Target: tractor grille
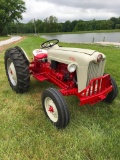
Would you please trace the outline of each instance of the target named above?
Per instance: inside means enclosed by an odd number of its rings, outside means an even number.
[[[87,85],[88,85],[91,79],[99,77],[103,75],[104,71],[105,60],[104,60],[99,63],[90,62],[88,69],[87,83]]]
[[[104,99],[105,99],[107,94],[111,92],[113,88],[111,84],[111,82],[110,75],[107,74],[101,77],[92,79],[88,85],[80,94],[81,95],[80,100],[80,104],[83,105],[89,103],[87,104],[91,104],[91,105],[103,100]]]

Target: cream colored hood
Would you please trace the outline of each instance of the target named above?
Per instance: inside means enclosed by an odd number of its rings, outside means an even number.
[[[68,64],[75,64],[77,66],[76,70],[77,74],[78,88],[78,92],[82,91],[86,86],[87,83],[88,69],[90,63],[93,62],[94,65],[95,63],[97,68],[98,66],[97,58],[99,54],[101,54],[103,55],[103,59],[105,59],[105,55],[101,53],[94,50],[87,49],[75,48],[60,47],[57,45],[53,46],[55,47],[49,48],[47,50],[48,54],[48,58],[50,61],[52,60],[63,63],[70,65]],[[105,66],[101,67],[104,68],[104,67]],[[102,71],[103,73],[103,70]]]
[[[73,54],[76,53],[76,54],[79,53],[90,55],[91,55],[95,52],[97,51],[93,50],[86,49],[76,48],[70,48],[64,47],[60,47],[58,48],[54,48],[54,50],[59,51],[63,52],[61,51],[69,52],[73,52]]]
[[[98,55],[101,54],[103,55],[103,59],[104,58],[106,57],[101,53],[94,50],[87,49],[75,48],[60,47],[57,45],[55,45],[55,46],[49,49],[47,49],[48,53],[48,57],[50,60],[54,60],[62,63],[68,64],[73,63],[73,62],[78,64],[78,65],[80,64],[82,66],[88,66],[91,61],[92,61],[96,62],[97,60]]]

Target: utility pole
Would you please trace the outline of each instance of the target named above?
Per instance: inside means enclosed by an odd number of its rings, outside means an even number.
[[[34,19],[34,29],[36,35],[36,28],[35,17]]]

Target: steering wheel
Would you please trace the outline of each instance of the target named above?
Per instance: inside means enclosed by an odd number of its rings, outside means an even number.
[[[41,49],[46,48],[52,47],[60,42],[59,41],[58,39],[52,39],[47,41],[46,41],[41,44]]]

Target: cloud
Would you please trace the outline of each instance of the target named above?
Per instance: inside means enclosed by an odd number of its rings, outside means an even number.
[[[59,0],[61,1],[55,0],[24,0],[26,4],[26,9],[27,7],[26,13],[23,13],[23,22],[27,22],[35,18],[35,19],[39,19],[43,20],[51,15],[52,15],[57,17],[59,22],[63,22],[67,20],[77,20],[81,19],[83,20],[102,19],[108,19],[112,17],[119,17],[119,13],[120,11],[119,7],[120,5],[120,1],[116,0],[113,2],[109,0],[103,1],[104,0],[99,1],[93,0],[82,0],[84,1],[76,0]]]
[[[60,6],[68,6],[77,8],[92,9],[101,9],[112,8],[116,7],[114,8],[119,8],[120,4],[120,1],[118,0],[111,1],[109,0],[103,1],[105,0],[98,0],[100,1],[96,0],[82,0],[84,1],[76,0],[59,0],[61,1],[55,0],[43,0],[46,2],[58,5],[58,6],[62,5]],[[37,2],[39,2],[39,0],[34,0]]]

